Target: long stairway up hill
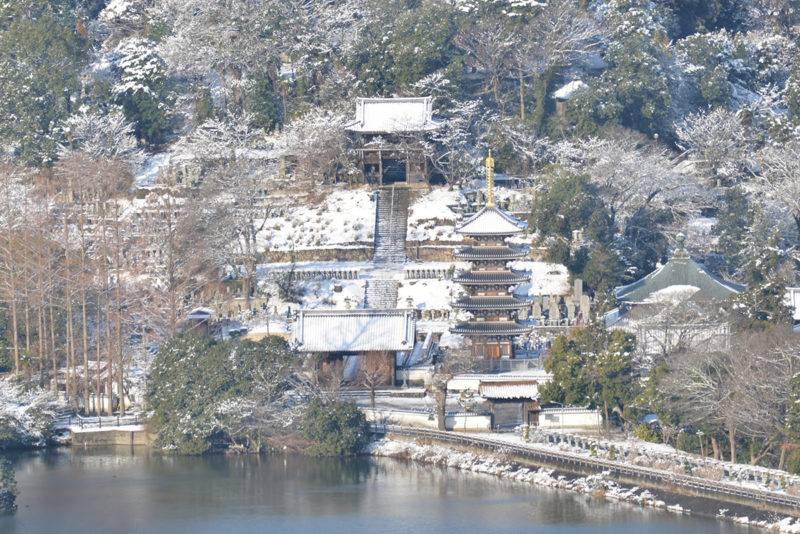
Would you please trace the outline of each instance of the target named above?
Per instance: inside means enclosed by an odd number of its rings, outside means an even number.
[[[376,200],[376,214],[374,240],[374,263],[379,264],[404,263],[406,259],[406,243],[409,197],[409,188],[394,186],[386,186],[379,189]]]

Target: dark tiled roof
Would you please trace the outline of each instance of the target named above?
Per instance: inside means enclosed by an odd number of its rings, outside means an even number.
[[[472,296],[461,298],[453,303],[453,308],[468,309],[489,309],[508,310],[519,309],[528,305],[525,301],[509,296],[497,295],[499,296]]]
[[[459,250],[453,254],[453,258],[461,260],[489,260],[498,259],[496,260],[523,258],[528,253],[523,250],[505,246],[470,246]]]
[[[532,328],[510,321],[487,321],[483,322],[477,321],[458,323],[455,327],[451,328],[451,332],[455,334],[492,335],[520,335],[530,332]]]
[[[456,283],[467,285],[482,285],[505,284],[517,284],[529,281],[529,277],[506,270],[502,271],[470,271],[462,273],[452,280]]]
[[[615,296],[618,301],[631,302],[643,302],[649,296],[668,287],[681,285],[697,287],[702,293],[713,298],[723,300],[733,293],[738,293],[745,289],[745,286],[725,281],[713,275],[702,266],[691,260],[685,250],[679,250],[665,265],[641,279],[628,285],[615,288]]]

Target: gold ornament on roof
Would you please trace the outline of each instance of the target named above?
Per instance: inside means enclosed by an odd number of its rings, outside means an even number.
[[[494,200],[493,192],[494,180],[494,165],[495,161],[492,157],[490,149],[488,155],[485,161],[486,169],[486,185],[487,189],[486,196],[486,207],[495,207]]]

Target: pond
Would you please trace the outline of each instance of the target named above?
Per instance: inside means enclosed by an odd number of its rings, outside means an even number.
[[[681,516],[597,499],[461,471],[384,458],[316,459],[300,456],[174,456],[129,449],[112,450],[56,450],[12,455],[19,490],[17,515],[0,519],[0,532],[19,534],[48,533],[232,533],[337,533],[378,532],[401,533],[454,532],[527,532],[546,533],[673,534],[677,532],[740,534],[759,530],[702,518]]]

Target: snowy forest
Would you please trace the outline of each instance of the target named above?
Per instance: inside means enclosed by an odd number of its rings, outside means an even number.
[[[800,226],[800,10],[792,0],[80,0],[10,0],[0,5],[0,369],[50,388],[55,385],[88,407],[90,392],[129,390],[122,382],[138,372],[141,354],[172,336],[188,310],[226,298],[231,277],[249,302],[278,224],[269,222],[274,213],[321,205],[335,193],[362,184],[357,155],[345,131],[359,96],[432,96],[436,116],[447,121],[425,141],[426,154],[445,188],[456,188],[481,176],[483,157],[492,149],[498,174],[529,178],[537,191],[531,201],[529,242],[584,282],[599,314],[613,307],[612,288],[642,277],[671,257],[677,231],[689,234],[688,252],[719,276],[749,285],[737,304],[748,329],[790,323],[782,300],[785,286],[798,286]]]

